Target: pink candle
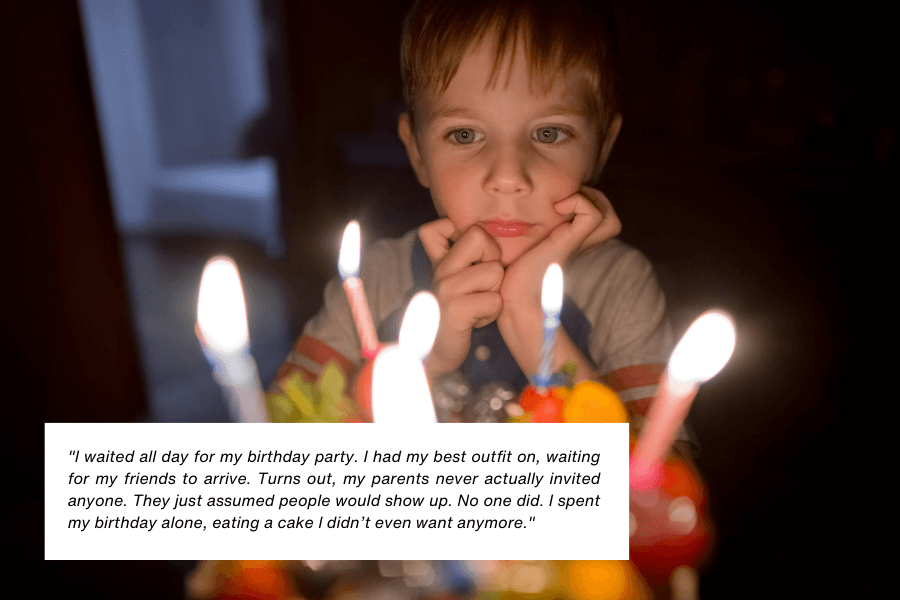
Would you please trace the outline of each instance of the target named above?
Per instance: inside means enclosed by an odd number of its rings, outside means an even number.
[[[675,438],[678,427],[686,417],[699,388],[697,385],[685,385],[680,382],[671,381],[664,372],[659,382],[658,391],[649,411],[632,456],[631,477],[631,486],[641,489],[658,486],[661,482],[660,475],[662,464]]]
[[[358,222],[354,220],[349,223],[345,229],[340,252],[338,266],[340,274],[343,280],[343,286],[347,295],[353,317],[361,343],[363,357],[369,360],[373,359],[377,352],[378,340],[361,279],[359,277],[360,253],[360,230]]]
[[[630,474],[632,488],[645,489],[658,486],[661,482],[661,467],[672,445],[678,428],[686,417],[699,388],[699,384],[715,376],[729,360],[735,346],[735,333],[734,324],[728,316],[720,312],[712,311],[705,313],[694,322],[673,351],[667,370],[660,379],[657,394],[652,403],[632,456]]]

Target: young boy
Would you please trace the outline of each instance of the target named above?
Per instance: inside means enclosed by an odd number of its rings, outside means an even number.
[[[542,336],[541,285],[546,268],[554,261],[564,265],[565,301],[552,364],[553,373],[570,361],[577,365],[576,379],[601,378],[616,390],[634,415],[644,412],[673,345],[662,294],[647,258],[615,238],[621,226],[609,200],[594,187],[621,128],[615,67],[615,36],[608,15],[589,4],[564,0],[471,2],[439,1],[414,3],[404,25],[400,55],[407,111],[399,119],[399,133],[419,182],[429,189],[439,218],[396,240],[382,241],[365,250],[361,275],[381,342],[394,341],[408,300],[421,288],[434,292],[441,307],[441,320],[434,346],[424,366],[432,379],[460,370],[475,388],[491,381],[506,381],[521,389],[538,369]],[[360,346],[342,285],[336,277],[326,286],[324,307],[306,326],[279,374],[280,378],[298,370],[314,377],[328,360],[335,360],[351,373],[361,365]]]

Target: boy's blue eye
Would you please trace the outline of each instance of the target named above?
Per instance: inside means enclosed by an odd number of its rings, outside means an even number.
[[[561,129],[557,127],[541,127],[535,131],[535,138],[540,142],[547,144],[553,144],[564,140],[568,138],[568,135]]]
[[[479,135],[474,129],[458,129],[451,132],[450,136],[452,137],[453,141],[461,145],[467,145],[471,144],[479,139]]]

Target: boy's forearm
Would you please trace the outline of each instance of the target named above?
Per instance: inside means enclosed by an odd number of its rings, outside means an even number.
[[[562,328],[558,328],[555,347],[554,359],[552,365],[552,372],[559,372],[566,363],[574,363],[576,367],[574,379],[574,383],[578,383],[586,380],[597,380],[598,376],[592,363],[588,358],[584,356]]]
[[[522,370],[529,377],[537,373],[540,365],[543,336],[543,316],[539,308],[536,312],[524,310],[517,312],[509,311],[498,319],[498,324],[508,348]],[[556,333],[553,358],[551,362],[551,373],[558,373],[567,362],[576,364],[575,382],[596,378],[593,365],[589,359],[582,354],[563,328],[559,327]]]

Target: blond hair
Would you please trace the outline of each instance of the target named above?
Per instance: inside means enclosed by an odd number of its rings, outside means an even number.
[[[418,0],[411,7],[404,21],[401,43],[401,71],[405,104],[414,130],[416,104],[425,90],[439,95],[443,93],[456,73],[465,53],[489,34],[494,34],[494,67],[489,85],[494,85],[507,52],[512,56],[520,40],[531,69],[532,81],[536,80],[548,92],[557,77],[579,69],[587,74],[590,91],[587,106],[591,116],[599,121],[601,137],[605,135],[619,105],[619,86],[616,64],[616,31],[612,12],[605,3],[568,0]]]

